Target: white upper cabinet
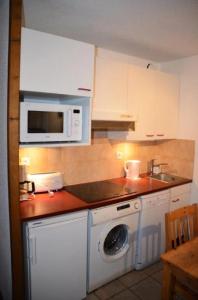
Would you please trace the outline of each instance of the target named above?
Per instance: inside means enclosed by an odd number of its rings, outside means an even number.
[[[127,139],[136,140],[148,140],[169,139],[177,137],[178,111],[179,84],[177,78],[172,75],[154,70],[140,68],[133,66],[129,66],[128,79],[128,100],[137,112],[137,118],[135,126],[135,131],[131,131],[127,136]]]
[[[129,121],[134,119],[133,110],[130,111],[128,108],[127,93],[127,76],[128,64],[120,62],[109,58],[96,56],[95,81],[92,116],[92,120],[104,120],[125,121]]]
[[[91,96],[93,87],[94,55],[94,46],[89,44],[54,35],[32,30],[26,28],[22,28],[21,53],[21,63],[20,86],[20,90],[25,91],[72,95],[79,96]]]
[[[155,134],[159,137],[166,138],[177,138],[178,117],[179,109],[179,82],[178,78],[173,75],[165,73],[159,72],[155,72],[155,84],[157,103],[158,112],[156,118],[157,125]]]
[[[96,55],[96,59],[95,78],[94,93],[92,115],[92,120],[129,121],[135,121],[135,130],[131,131],[127,134],[123,132],[113,132],[109,133],[109,138],[121,138],[122,136],[129,140],[150,140],[169,139],[177,137],[178,111],[179,83],[175,76],[155,70],[148,69],[132,65],[110,57]]]
[[[148,76],[148,72],[146,69],[140,68],[133,66],[129,66],[128,73],[128,98],[129,104],[136,110],[137,118],[135,124],[135,130],[132,135],[137,139],[148,139],[154,135],[154,116],[156,113],[156,107],[154,104],[154,89],[153,76]]]

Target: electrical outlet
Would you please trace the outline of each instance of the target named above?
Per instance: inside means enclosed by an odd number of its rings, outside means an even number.
[[[24,165],[25,165],[29,166],[30,164],[30,157],[21,157],[20,163]]]

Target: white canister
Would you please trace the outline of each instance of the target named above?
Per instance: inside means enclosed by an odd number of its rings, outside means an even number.
[[[22,182],[26,181],[27,179],[27,165],[23,164],[19,164],[19,181]]]
[[[126,174],[126,178],[135,179],[139,178],[140,161],[138,160],[127,160],[125,163],[124,169],[125,169]]]

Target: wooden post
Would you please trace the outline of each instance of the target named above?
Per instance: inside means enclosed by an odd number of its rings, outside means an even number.
[[[13,295],[13,299],[24,299],[24,289],[23,266],[22,239],[19,204],[19,92],[20,70],[20,49],[21,27],[22,4],[22,0],[10,0],[10,22],[9,45],[9,59],[8,82],[8,168],[9,176],[8,180],[9,184],[9,197],[11,242],[12,264],[12,277]]]

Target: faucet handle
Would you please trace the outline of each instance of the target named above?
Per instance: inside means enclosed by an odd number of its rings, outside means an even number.
[[[155,159],[152,159],[148,161],[147,168],[148,171],[147,171],[151,176],[153,174],[153,170],[154,164]]]

